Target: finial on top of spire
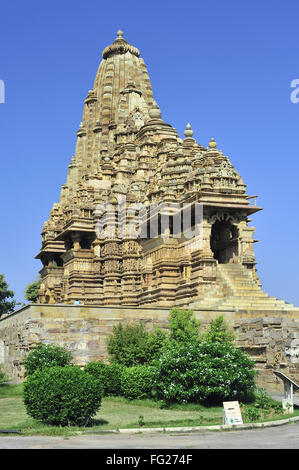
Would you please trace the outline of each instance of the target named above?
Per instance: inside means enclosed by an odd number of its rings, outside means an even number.
[[[140,55],[140,51],[135,47],[129,44],[123,36],[124,34],[123,32],[120,28],[117,32],[117,36],[113,43],[105,48],[102,54],[103,58],[106,59],[110,56],[112,55],[121,54],[125,54],[126,52],[130,52],[131,54],[136,56],[139,57]]]
[[[186,126],[186,128],[184,132],[185,137],[188,138],[192,138],[192,137],[194,133],[191,127],[190,123],[189,122]]]
[[[161,119],[161,112],[159,107],[156,102],[155,100],[153,103],[152,109],[149,111],[149,115],[151,119]]]
[[[208,145],[209,145],[210,149],[215,149],[217,147],[217,143],[216,143],[214,138],[211,138],[211,140]]]

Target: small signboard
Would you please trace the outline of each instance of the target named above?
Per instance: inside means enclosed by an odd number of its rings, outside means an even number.
[[[234,401],[230,402],[223,402],[223,408],[224,406],[223,415],[223,423],[225,424],[234,425],[239,424],[243,424],[239,403],[238,401]]]

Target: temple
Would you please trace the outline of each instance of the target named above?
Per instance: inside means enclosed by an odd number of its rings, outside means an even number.
[[[147,69],[138,49],[125,40],[122,31],[118,31],[116,40],[104,50],[95,81],[84,102],[83,117],[77,133],[76,151],[70,162],[66,184],[62,185],[59,203],[55,203],[42,232],[42,247],[37,257],[44,264],[41,273],[42,280],[38,301],[42,304],[71,304],[76,301],[95,306],[113,305],[170,307],[181,306],[200,308],[221,306],[242,309],[282,310],[290,308],[289,304],[270,297],[261,290],[256,270],[254,228],[249,225],[251,215],[260,210],[256,203],[256,197],[246,194],[246,186],[227,156],[218,149],[214,138],[205,146],[194,140],[191,125],[187,123],[183,140],[171,125],[163,121],[161,112],[154,98]],[[185,219],[190,221],[187,232],[184,228]]]
[[[191,124],[187,124],[182,139],[171,125],[163,121],[161,112],[154,98],[147,70],[139,51],[124,39],[122,31],[118,31],[115,41],[105,48],[93,87],[85,99],[82,120],[78,130],[75,154],[70,163],[66,182],[61,189],[60,201],[54,205],[42,231],[42,247],[37,257],[42,262],[41,283],[37,303],[28,304],[15,312],[0,318],[0,360],[9,376],[17,380],[24,380],[24,357],[38,342],[53,343],[65,346],[72,352],[75,363],[82,366],[91,361],[108,360],[107,339],[118,323],[143,322],[149,331],[156,327],[169,328],[169,312],[172,307],[192,308],[204,331],[210,320],[223,315],[236,335],[236,345],[249,353],[259,371],[258,384],[267,387],[282,387],[273,371],[278,370],[299,383],[299,308],[263,292],[256,268],[254,227],[250,226],[251,216],[262,209],[256,205],[257,196],[248,195],[243,180],[228,158],[218,147],[213,137],[205,147],[194,139]]]

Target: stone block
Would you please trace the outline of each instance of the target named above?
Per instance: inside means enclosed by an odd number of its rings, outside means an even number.
[[[269,344],[269,339],[267,338],[262,337],[260,338],[256,338],[254,344],[261,345],[265,345]]]
[[[277,317],[264,317],[263,320],[263,325],[274,325],[278,326],[282,324],[282,319]]]

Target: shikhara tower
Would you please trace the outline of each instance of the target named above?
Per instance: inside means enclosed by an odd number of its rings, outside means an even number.
[[[260,210],[246,193],[246,186],[228,158],[218,149],[214,139],[205,147],[195,141],[190,124],[186,127],[183,140],[171,125],[164,122],[159,108],[155,102],[147,69],[138,49],[124,39],[122,31],[118,31],[116,40],[105,49],[94,83],[85,100],[82,121],[78,130],[75,156],[71,159],[66,183],[62,186],[59,204],[55,203],[42,232],[42,248],[37,256],[43,264],[39,302],[71,304],[77,298],[87,305],[100,305],[215,306],[223,305],[243,308],[242,303],[246,300],[246,308],[268,305],[271,309],[288,307],[283,302],[271,299],[260,288],[255,269],[254,242],[254,228],[248,225],[250,215]],[[194,209],[196,203],[202,204],[203,212],[201,243],[173,233],[172,224],[164,232],[160,222],[165,208],[158,208],[155,215],[148,210],[147,225],[156,217],[158,221],[158,236],[137,238],[128,231],[124,236],[110,228],[118,224],[121,217],[118,201],[125,199],[127,223],[135,216],[130,209],[135,202],[146,208],[161,203]],[[102,231],[100,237],[96,227],[102,217]],[[169,208],[170,221],[174,215]]]

